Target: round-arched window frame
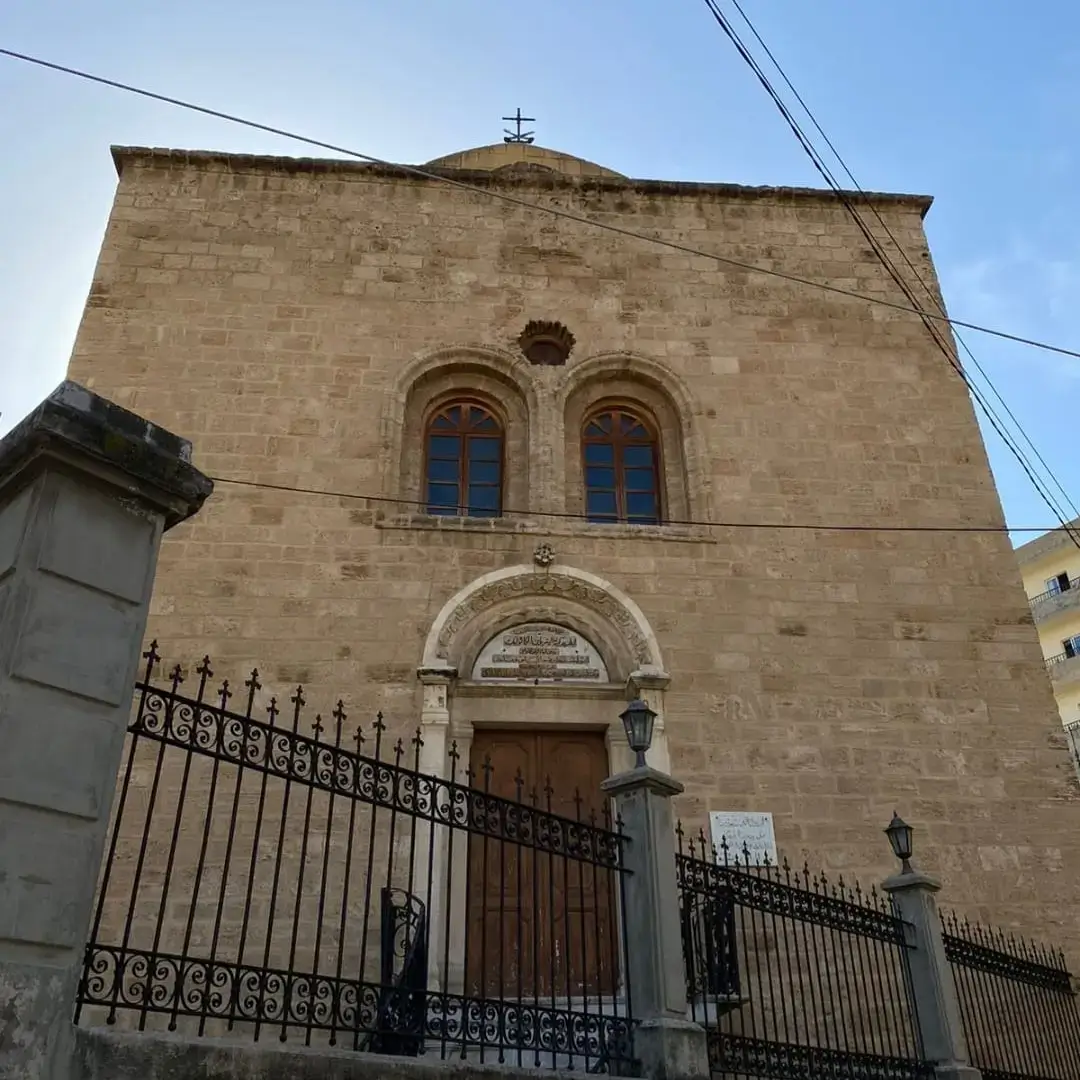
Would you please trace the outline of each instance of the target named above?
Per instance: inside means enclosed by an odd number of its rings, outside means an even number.
[[[433,515],[449,516],[496,517],[502,514],[504,459],[504,426],[488,407],[476,401],[455,399],[432,411],[425,426],[425,451],[424,468],[426,512]]]
[[[606,404],[591,411],[585,418],[582,433],[582,450],[586,519],[598,523],[660,524],[662,520],[660,445],[654,425],[638,410],[631,406]]]

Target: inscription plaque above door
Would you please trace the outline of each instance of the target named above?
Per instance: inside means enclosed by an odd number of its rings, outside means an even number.
[[[481,651],[473,667],[472,678],[477,681],[499,683],[550,683],[603,684],[608,682],[608,673],[599,652],[589,640],[577,632],[552,623],[532,622],[505,629],[488,641]]]

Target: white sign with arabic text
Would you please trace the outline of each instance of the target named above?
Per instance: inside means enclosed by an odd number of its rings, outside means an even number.
[[[726,843],[727,859],[733,863],[737,859],[752,866],[763,866],[767,862],[775,866],[778,861],[772,814],[767,812],[739,812],[711,811],[710,816],[711,839],[720,860],[724,859],[723,848]]]

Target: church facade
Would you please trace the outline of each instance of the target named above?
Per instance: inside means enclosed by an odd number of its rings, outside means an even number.
[[[831,192],[634,180],[565,154],[515,143],[471,150],[424,166],[432,177],[363,164],[117,147],[119,185],[69,376],[194,442],[195,463],[218,483],[203,512],[165,539],[149,625],[166,661],[192,664],[208,653],[218,674],[239,680],[253,664],[284,700],[296,682],[328,713],[340,696],[353,717],[382,712],[392,733],[423,732],[422,770],[446,776],[452,761],[492,760],[498,776],[556,788],[556,805],[629,763],[619,716],[629,696],[643,696],[659,715],[649,760],[687,785],[678,810],[691,829],[715,810],[771,812],[780,856],[872,881],[891,868],[882,829],[895,808],[917,827],[917,859],[945,878],[949,900],[966,913],[1064,942],[1080,957],[1078,796],[1016,563],[1004,533],[906,530],[1004,524],[968,394],[917,316],[627,236],[632,232],[889,302],[903,297]],[[937,289],[923,226],[927,197],[866,196],[930,288]],[[563,210],[596,225],[550,215],[525,203]]]

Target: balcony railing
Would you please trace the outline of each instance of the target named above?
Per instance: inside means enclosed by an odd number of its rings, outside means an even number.
[[[1070,579],[1067,587],[1059,587],[1055,589],[1047,590],[1029,598],[1029,605],[1033,607],[1041,602],[1080,587],[1080,577]]]
[[[1066,651],[1045,659],[1046,668],[1052,682],[1057,688],[1075,684],[1080,681],[1080,655],[1069,655]]]
[[[1067,738],[1070,755],[1080,775],[1080,720],[1065,724],[1065,731]]]

